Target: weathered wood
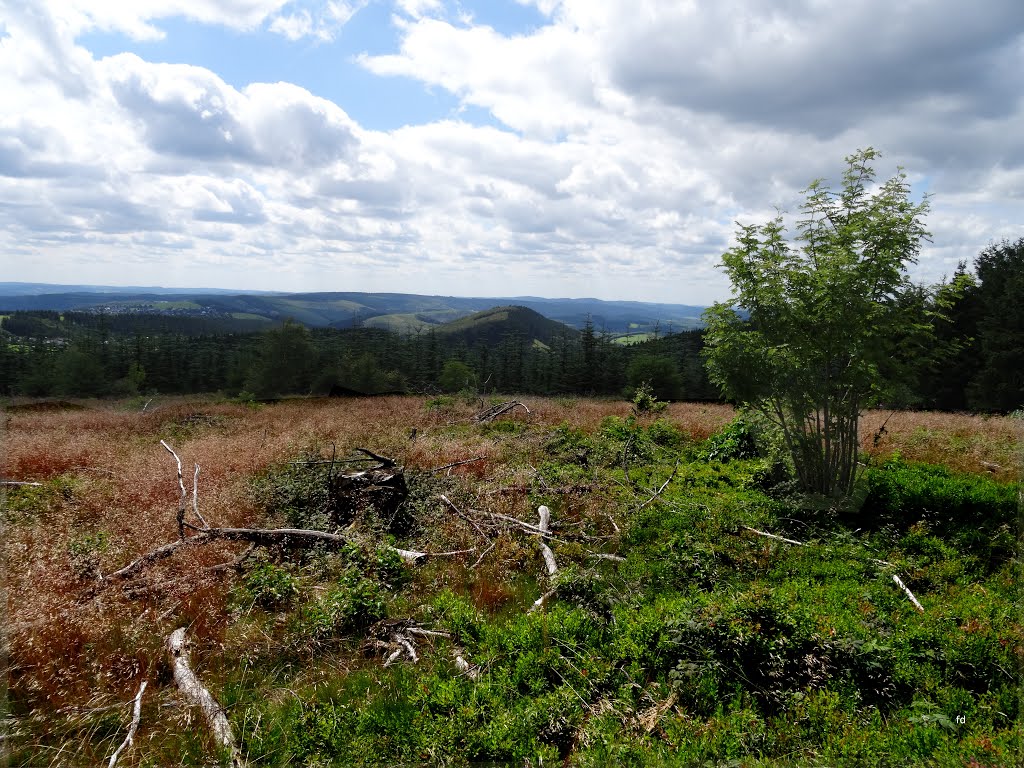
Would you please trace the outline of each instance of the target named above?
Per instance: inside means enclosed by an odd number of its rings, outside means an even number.
[[[792,545],[805,546],[804,542],[786,538],[773,534],[761,531],[745,525],[742,528],[758,535],[775,540],[781,541]]]
[[[639,505],[638,509],[643,509],[662,495],[662,494],[676,475],[680,463],[680,459],[677,459],[673,468],[672,472],[669,477],[656,492],[645,501]]]
[[[542,553],[546,566],[549,578],[553,578],[557,575],[558,567],[551,549],[544,541],[543,537],[547,535],[550,524],[551,510],[545,505],[541,505],[538,509],[540,523],[539,527],[540,531],[540,545]]]
[[[143,680],[134,699],[133,718],[131,722],[125,739],[118,747],[111,756],[108,763],[108,768],[114,768],[117,760],[122,751],[133,744],[134,737],[141,720],[141,702],[143,694],[149,681]]]
[[[43,484],[39,482],[22,481],[4,480],[0,480],[0,485],[9,486],[36,487],[41,487]]]
[[[459,466],[483,460],[487,457],[480,456],[454,462],[438,467],[431,469],[425,471],[430,474],[450,469]]]
[[[558,589],[552,588],[543,594],[535,601],[527,612],[528,614],[536,611],[543,607],[547,600],[554,596],[557,590]]]
[[[180,490],[180,497],[179,506],[177,512],[177,523],[179,535],[179,539],[185,539],[185,515],[187,499],[187,492],[183,481],[181,460],[172,448],[164,440],[160,440],[160,444],[170,453],[175,460],[177,465],[177,478]]]
[[[237,747],[230,724],[223,709],[191,669],[185,627],[181,627],[172,632],[167,641],[167,649],[175,683],[188,701],[201,709],[204,719],[218,746],[230,754],[233,768],[240,768],[246,764]]]
[[[913,604],[922,614],[926,611],[923,606],[909,589],[897,575],[893,574],[892,577],[893,581],[901,588]]]
[[[474,420],[478,423],[484,423],[489,422],[501,415],[512,410],[517,407],[522,407],[528,413],[530,413],[529,408],[524,404],[518,401],[507,401],[486,410],[474,416]]]

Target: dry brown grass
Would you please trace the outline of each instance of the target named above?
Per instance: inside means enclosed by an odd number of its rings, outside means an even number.
[[[904,459],[943,465],[960,472],[992,474],[997,480],[1010,481],[1021,479],[1024,460],[1024,421],[1007,417],[921,411],[888,412],[871,410],[862,417],[860,432],[862,449],[873,456],[884,458],[897,451]],[[875,437],[884,423],[885,430],[876,442]]]
[[[410,469],[427,469],[479,455],[483,460],[452,469],[449,475],[467,480],[467,503],[512,516],[528,517],[528,492],[548,429],[562,423],[591,432],[609,415],[628,416],[630,404],[617,401],[527,398],[530,414],[517,410],[512,417],[533,426],[523,437],[489,433],[469,423],[479,404],[459,402],[443,409],[427,410],[421,397],[387,397],[370,399],[290,401],[255,409],[235,404],[177,399],[147,412],[128,411],[116,403],[91,403],[85,410],[21,411],[7,414],[0,475],[13,480],[52,482],[44,488],[11,491],[11,510],[23,494],[36,494],[32,513],[9,514],[4,549],[7,572],[12,701],[22,717],[130,699],[141,678],[155,679],[163,667],[163,640],[175,626],[188,623],[201,646],[223,642],[227,620],[224,577],[196,577],[197,568],[230,559],[238,546],[209,547],[176,556],[139,582],[150,587],[131,593],[111,587],[90,598],[91,581],[76,553],[89,536],[104,535],[108,544],[98,555],[98,567],[105,574],[174,537],[178,493],[173,462],[158,441],[166,438],[182,459],[189,488],[193,463],[201,465],[199,496],[202,512],[212,525],[261,525],[264,515],[247,488],[251,477],[310,448],[329,456],[332,441],[341,455],[359,445],[397,458]],[[890,417],[877,444],[872,438],[889,414],[874,411],[863,418],[862,439],[865,450],[880,457],[897,451],[909,459],[945,464],[962,471],[987,471],[984,462],[1002,467],[995,474],[1004,479],[1019,477],[1021,421],[954,414],[900,413]],[[512,598],[503,578],[533,554],[512,538],[499,541],[493,559],[471,586],[479,606],[492,609]],[[720,404],[670,404],[666,416],[695,439],[704,439],[733,418],[734,409]],[[560,497],[558,516],[568,524],[605,517],[607,497],[599,490]],[[442,508],[419,546],[446,544],[473,546],[472,533]],[[419,431],[415,442],[408,438],[413,426]]]

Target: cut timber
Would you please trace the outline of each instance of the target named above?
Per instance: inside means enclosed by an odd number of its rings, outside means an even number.
[[[519,401],[508,401],[492,407],[476,415],[473,420],[479,423],[484,423],[489,422],[501,415],[512,410],[517,407],[522,407],[528,413],[530,413],[529,408]]]
[[[191,704],[200,707],[207,725],[219,748],[230,754],[232,768],[240,768],[246,764],[236,745],[230,724],[222,708],[196,676],[190,667],[186,636],[186,628],[182,627],[172,632],[167,641],[167,648],[175,682],[182,693]]]

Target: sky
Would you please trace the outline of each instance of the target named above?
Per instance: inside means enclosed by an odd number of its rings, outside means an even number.
[[[815,178],[838,184],[846,156],[870,145],[883,154],[875,166],[881,181],[904,169],[916,199],[929,194],[931,237],[910,272],[919,283],[934,284],[992,243],[1024,236],[1024,2],[1012,0],[444,0],[0,0],[0,281],[305,291],[378,291],[473,296],[589,297],[705,305],[728,298],[731,289],[719,262],[740,224],[763,223],[781,211],[795,224],[804,190]]]

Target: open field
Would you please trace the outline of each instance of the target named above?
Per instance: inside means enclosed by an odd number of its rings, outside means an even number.
[[[1018,494],[1022,421],[940,413],[867,413],[860,431],[868,472],[860,510],[805,506],[788,496],[772,457],[732,455],[714,438],[735,416],[731,407],[674,403],[658,418],[633,415],[629,402],[537,397],[493,423],[475,424],[472,416],[490,404],[453,398],[385,397],[347,400],[295,400],[262,407],[195,399],[68,403],[51,407],[15,402],[3,414],[1,477],[39,486],[8,486],[4,511],[12,765],[72,765],[104,762],[125,737],[138,684],[148,680],[138,734],[118,765],[197,765],[214,751],[200,716],[181,704],[163,647],[173,629],[187,626],[195,669],[223,706],[249,764],[460,765],[475,761],[543,765],[864,764],[1014,765],[1022,753],[1020,692],[1024,634],[1021,624]],[[197,507],[210,526],[330,528],[351,540],[341,551],[298,551],[272,545],[225,569],[246,547],[226,540],[183,549],[126,580],[98,579],[178,537],[175,466],[161,439],[178,452],[190,492],[193,464],[199,464]],[[295,465],[300,458],[348,459],[357,446],[394,459],[404,468],[410,496],[390,518],[377,508],[357,510],[341,524],[324,519],[323,483],[355,465]],[[419,640],[417,664],[402,658],[386,669],[377,647],[395,622],[446,634]],[[556,575],[549,575],[538,535],[495,514],[536,525],[539,504],[551,510]],[[430,553],[473,550],[408,566],[384,545]],[[889,577],[897,572],[925,609],[919,613]],[[805,542],[787,545],[750,529]],[[469,674],[452,662],[457,652],[472,666]],[[527,613],[533,601],[550,592],[541,610]],[[914,462],[942,465],[949,470],[918,469]]]

